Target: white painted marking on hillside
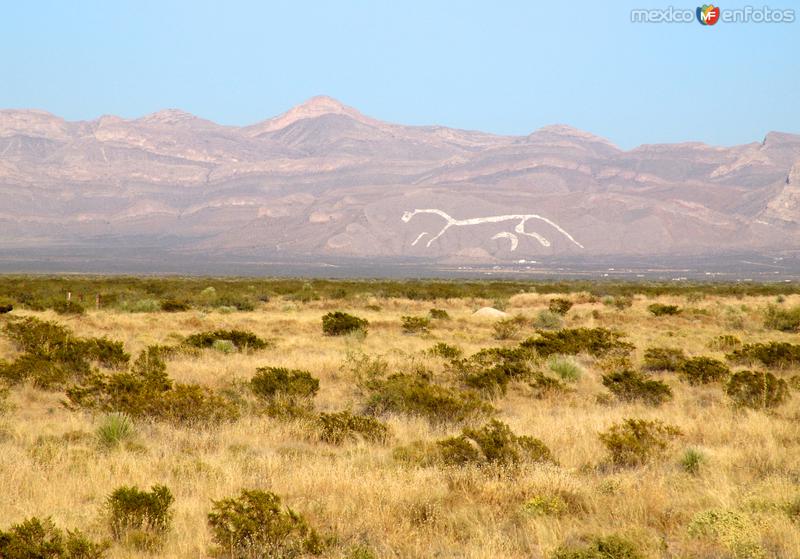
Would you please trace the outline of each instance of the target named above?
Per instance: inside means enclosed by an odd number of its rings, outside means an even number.
[[[573,238],[570,234],[557,224],[549,219],[537,214],[514,214],[482,217],[459,220],[454,218],[442,210],[436,209],[417,209],[405,212],[400,219],[407,224],[416,214],[426,213],[438,215],[444,219],[445,223],[441,230],[426,243],[427,248],[451,227],[462,227],[490,223],[499,223],[507,221],[519,221],[514,228],[515,233],[536,239],[541,245],[546,247],[550,246],[550,242],[538,233],[525,231],[526,223],[530,220],[540,220],[550,225],[566,237],[574,244],[583,250],[584,246]],[[511,240],[511,251],[517,250],[518,242],[518,237],[510,232],[502,232],[495,235],[492,239],[505,238]],[[428,232],[422,232],[411,245],[414,246]]]

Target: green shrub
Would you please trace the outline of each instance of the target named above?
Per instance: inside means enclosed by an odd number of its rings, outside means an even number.
[[[368,442],[384,443],[388,436],[388,427],[382,422],[373,417],[352,414],[349,410],[335,413],[320,413],[317,422],[320,439],[328,443],[338,445],[350,440],[362,439]]]
[[[579,545],[563,546],[557,549],[552,556],[552,559],[645,559],[645,556],[634,543],[626,539],[616,535],[611,535],[603,537],[595,537]]]
[[[721,509],[711,509],[695,514],[689,523],[687,530],[690,536],[707,538],[721,545],[729,551],[734,559],[760,559],[765,558],[766,554],[760,543],[760,535],[757,525],[743,513],[736,511]]]
[[[442,342],[438,342],[427,351],[430,355],[450,360],[460,358],[464,351],[459,347]]]
[[[64,532],[55,526],[49,518],[43,520],[33,517],[18,524],[14,525],[7,531],[0,530],[0,557],[8,559],[101,559],[106,556],[106,551],[109,546],[106,542],[93,542],[77,530]]]
[[[408,334],[415,333],[426,333],[430,325],[430,318],[423,316],[402,316],[401,319],[403,332]]]
[[[429,312],[430,318],[436,320],[450,320],[450,317],[447,311],[442,309],[431,308]]]
[[[0,300],[0,315],[9,313],[14,309],[13,304],[5,300]]]
[[[322,317],[322,330],[325,335],[334,336],[338,336],[348,334],[360,330],[366,333],[369,324],[367,320],[340,311],[336,311],[327,314]]]
[[[735,336],[727,334],[725,335],[721,335],[714,338],[708,344],[709,349],[721,351],[732,351],[742,346],[741,340]]]
[[[633,297],[630,295],[621,295],[619,296],[609,297],[605,297],[602,301],[604,305],[608,306],[612,306],[618,310],[623,310],[629,308],[633,305]]]
[[[693,448],[689,448],[684,453],[680,462],[684,471],[692,475],[698,475],[700,471],[700,467],[705,460],[703,453],[698,450]]]
[[[130,354],[125,352],[123,342],[119,341],[114,341],[104,337],[102,338],[89,338],[81,340],[80,344],[85,358],[98,363],[104,367],[112,369],[122,369],[126,367],[130,360]]]
[[[490,414],[493,410],[491,406],[483,402],[475,392],[456,390],[433,384],[426,378],[404,374],[394,374],[383,380],[374,381],[368,388],[372,391],[364,410],[371,415],[380,415],[386,413],[399,413],[408,415],[425,417],[432,423],[461,422]]]
[[[793,332],[800,329],[800,306],[789,309],[783,309],[774,305],[769,304],[764,314],[764,324],[765,328],[788,332]]]
[[[602,382],[619,400],[627,402],[642,401],[650,405],[658,406],[672,398],[672,390],[667,384],[661,381],[650,379],[636,371],[628,370],[623,370],[602,375]]]
[[[311,375],[308,371],[275,367],[263,367],[257,369],[256,373],[250,382],[250,387],[256,395],[266,400],[272,400],[278,397],[285,397],[291,399],[300,399],[313,398],[319,390],[319,380]]]
[[[325,545],[322,539],[301,514],[281,506],[281,499],[273,493],[256,490],[243,490],[238,498],[229,498],[214,502],[212,510],[208,515],[208,521],[213,540],[217,547],[216,556],[232,559],[251,559],[257,557],[291,558],[307,554],[317,555],[323,551]]]
[[[516,337],[528,321],[522,315],[517,315],[512,317],[500,320],[494,323],[493,327],[495,339],[502,340],[510,339]]]
[[[185,312],[190,310],[190,306],[187,302],[183,301],[179,301],[174,299],[168,299],[161,302],[161,310],[165,312]]]
[[[548,308],[553,313],[564,316],[572,308],[573,304],[569,299],[561,298],[554,298],[549,301]]]
[[[566,329],[554,332],[539,332],[539,338],[530,338],[521,343],[521,347],[533,350],[541,357],[548,357],[555,354],[566,354],[573,355],[583,352],[596,356],[602,356],[612,352],[622,352],[627,353],[633,349],[633,345],[619,340],[623,335],[603,328],[577,328],[575,329]]]
[[[739,349],[735,350],[725,357],[732,362],[749,365],[759,362],[768,367],[775,368],[791,367],[800,365],[800,345],[783,342],[771,342],[767,343],[746,344]]]
[[[537,314],[532,323],[532,326],[537,329],[544,330],[556,330],[562,328],[563,322],[562,316],[549,310],[540,310]]]
[[[230,295],[222,295],[216,299],[213,304],[214,307],[220,310],[224,308],[240,311],[251,311],[255,310],[255,304],[251,299],[247,298]]]
[[[136,487],[122,486],[114,490],[107,500],[106,505],[108,513],[110,529],[115,540],[122,541],[139,549],[152,550],[159,548],[163,542],[163,538],[170,528],[172,520],[172,512],[170,508],[174,501],[173,493],[164,485],[154,485],[149,492],[140,490]]]
[[[520,379],[531,376],[532,372],[529,364],[530,352],[522,348],[485,348],[466,359],[451,360],[450,366],[468,388],[476,389],[486,394],[491,395],[505,392],[507,385],[511,380]]]
[[[123,306],[124,310],[133,313],[156,313],[163,309],[159,300],[152,298],[144,298],[128,303],[127,301]]]
[[[537,371],[532,374],[532,380],[527,384],[532,388],[534,396],[538,398],[542,398],[548,395],[556,394],[565,392],[568,390],[565,384],[559,380],[548,376],[539,371]]]
[[[190,346],[200,348],[212,348],[217,340],[227,340],[233,343],[238,349],[243,351],[250,350],[261,350],[269,347],[269,343],[251,332],[233,329],[235,330],[219,330],[199,333],[191,335],[184,342]]]
[[[738,371],[731,376],[725,389],[726,393],[737,406],[759,409],[777,407],[786,401],[789,396],[789,389],[788,384],[785,380],[776,378],[772,373],[756,371]]]
[[[683,362],[680,367],[679,371],[682,377],[684,378],[692,385],[708,384],[725,380],[731,373],[729,367],[719,360],[707,357],[694,357]]]
[[[548,368],[560,378],[565,381],[571,382],[575,382],[579,380],[584,372],[582,367],[572,358],[568,356],[558,355],[552,355],[548,360],[547,364]]]
[[[659,421],[653,421],[629,418],[618,424],[614,424],[606,431],[599,434],[599,438],[609,452],[611,462],[618,466],[635,466],[646,463],[654,456],[666,449],[671,439],[681,434],[680,430],[674,426],[666,425]]]
[[[528,514],[536,516],[552,516],[579,515],[587,512],[588,507],[584,498],[580,495],[572,492],[563,490],[550,490],[543,493],[535,495],[527,499],[522,508]]]
[[[85,309],[79,302],[62,300],[54,302],[51,306],[52,310],[61,315],[81,315],[85,313]]]
[[[683,350],[675,348],[653,347],[645,350],[643,367],[645,370],[658,371],[677,371],[686,359]]]
[[[117,447],[121,443],[131,440],[135,437],[136,431],[134,423],[130,416],[124,413],[114,412],[102,417],[101,422],[96,431],[96,436],[99,443],[102,447],[109,449]]]
[[[674,305],[666,305],[658,303],[654,303],[648,306],[649,312],[655,316],[661,316],[676,315],[680,313],[681,311],[679,307]]]

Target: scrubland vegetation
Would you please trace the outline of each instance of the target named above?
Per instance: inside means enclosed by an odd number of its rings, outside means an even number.
[[[565,559],[717,558],[800,558],[800,288],[795,285],[683,285],[584,283],[334,281],[6,277],[0,283],[0,558],[111,558],[168,557],[276,558],[489,557]],[[506,316],[484,318],[472,314],[486,305],[504,309]]]

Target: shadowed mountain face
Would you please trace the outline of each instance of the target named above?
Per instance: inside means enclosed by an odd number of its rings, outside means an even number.
[[[133,121],[107,115],[91,122],[68,122],[42,111],[0,110],[0,248],[118,245],[205,254],[214,259],[223,255],[323,257],[427,258],[434,262],[500,262],[549,255],[565,256],[719,254],[733,251],[796,248],[800,243],[800,135],[770,132],[763,142],[725,148],[696,143],[648,145],[624,152],[603,138],[565,126],[548,126],[522,138],[437,127],[402,126],[374,120],[328,97],[317,97],[275,118],[247,127],[222,126],[178,110],[162,111]]]

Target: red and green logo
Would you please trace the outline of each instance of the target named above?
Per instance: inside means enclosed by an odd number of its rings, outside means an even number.
[[[720,8],[712,5],[704,5],[697,8],[695,13],[700,24],[706,26],[710,26],[716,24],[720,16]]]

